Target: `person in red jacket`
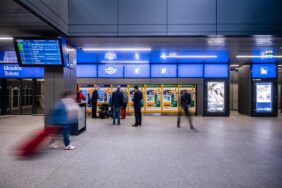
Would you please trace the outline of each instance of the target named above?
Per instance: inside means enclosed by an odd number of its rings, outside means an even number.
[[[77,98],[76,99],[77,103],[81,103],[82,100],[85,100],[85,96],[83,94],[81,90],[80,90],[78,91],[77,92]]]

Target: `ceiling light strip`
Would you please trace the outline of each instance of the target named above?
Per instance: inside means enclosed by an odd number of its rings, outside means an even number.
[[[160,57],[164,59],[169,58],[185,59],[190,59],[188,58],[195,59],[210,58],[218,58],[218,56],[214,55],[161,55]]]
[[[0,37],[0,40],[13,40],[13,38],[11,37]]]
[[[117,51],[128,52],[143,51],[150,51],[153,49],[149,48],[81,48],[85,51]]]
[[[100,61],[103,63],[149,63],[149,61],[145,61],[139,60],[141,61],[133,60],[126,60],[124,61],[120,60],[116,61],[106,60],[104,61]]]
[[[260,55],[237,55],[236,58],[282,58],[282,55],[267,56],[263,55],[264,56]]]

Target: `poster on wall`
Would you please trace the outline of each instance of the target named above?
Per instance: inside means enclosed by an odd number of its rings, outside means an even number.
[[[146,90],[146,111],[155,111],[157,112],[161,110],[161,85],[159,84],[155,84],[157,85],[147,85]]]
[[[225,107],[224,97],[225,99],[225,83],[223,82],[212,82],[212,81],[207,83],[208,100],[207,109],[208,112],[224,112],[225,108],[224,105]]]
[[[81,84],[79,87],[79,89],[82,93],[84,95],[84,99],[80,102],[85,103],[87,103],[87,110],[91,110],[92,106],[91,101],[92,94],[94,90],[94,85],[92,84],[93,85],[89,84],[90,85],[86,84]]]
[[[190,112],[195,113],[196,113],[196,85],[192,84],[188,84],[190,85],[180,85],[180,94],[181,96],[184,92],[185,91],[189,93],[190,93],[191,97],[191,103],[189,108]]]
[[[269,83],[265,82],[266,83],[256,83],[256,112],[272,112],[272,83],[268,82]]]
[[[178,111],[178,86],[176,85],[164,85],[163,88],[163,111]]]
[[[134,108],[132,100],[134,95],[134,86],[136,85],[129,85],[129,108],[130,111],[134,111]],[[138,85],[138,89],[143,93],[142,108],[141,110],[144,110],[144,104],[145,94],[145,90],[144,85]]]

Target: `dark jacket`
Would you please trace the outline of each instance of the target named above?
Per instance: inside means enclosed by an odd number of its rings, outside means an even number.
[[[94,90],[92,94],[91,102],[92,104],[97,103],[98,98],[98,94],[97,90]]]
[[[118,89],[117,91],[113,92],[111,100],[111,106],[115,107],[116,108],[121,108],[123,105],[123,95]]]
[[[141,108],[142,106],[143,93],[141,91],[137,90],[134,94],[132,101],[133,101],[134,105],[134,107],[138,107]]]
[[[191,94],[187,92],[188,93],[183,94],[181,97],[181,105],[182,107],[186,107],[190,106],[191,102]]]

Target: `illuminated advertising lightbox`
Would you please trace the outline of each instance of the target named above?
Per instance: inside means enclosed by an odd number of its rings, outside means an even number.
[[[43,78],[44,76],[44,68],[38,67],[21,67],[17,64],[0,64],[0,78]]]
[[[107,78],[122,78],[123,76],[123,65],[117,64],[102,64],[98,65],[98,77]]]
[[[270,82],[266,82],[262,83],[256,83],[256,112],[272,112],[272,83]]]
[[[124,77],[127,78],[149,78],[150,76],[150,65],[148,64],[132,64],[128,65],[124,65]]]
[[[276,78],[277,76],[277,65],[275,64],[253,64],[252,67],[252,78]]]
[[[227,64],[205,64],[204,67],[204,77],[207,78],[228,78],[229,76],[229,65]]]
[[[156,84],[152,85],[154,84],[150,85],[147,85],[146,92],[146,111],[160,111],[161,109],[161,85]]]
[[[177,65],[173,64],[167,64],[163,65],[165,64],[160,65],[158,64],[154,64],[156,65],[151,65],[151,77],[156,78],[172,78],[177,77]]]
[[[77,77],[80,78],[93,78],[97,77],[97,65],[89,65],[86,64],[82,65],[77,65]]]
[[[62,45],[60,39],[15,39],[15,47],[18,59],[20,66],[63,66],[64,64],[63,54],[62,49]]]
[[[207,83],[207,88],[208,100],[207,111],[210,112],[224,112],[225,100],[224,102],[225,94],[225,83],[223,82],[217,82],[211,81]]]
[[[178,67],[178,77],[183,78],[198,78],[203,77],[203,65],[201,64],[179,64]]]

